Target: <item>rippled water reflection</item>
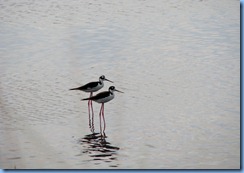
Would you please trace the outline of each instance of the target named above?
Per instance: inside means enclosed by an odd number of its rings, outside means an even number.
[[[91,158],[92,159],[86,161],[88,162],[93,161],[95,165],[103,164],[103,162],[108,163],[109,163],[109,167],[118,167],[117,154],[117,150],[119,150],[119,147],[112,146],[111,143],[107,142],[105,137],[102,136],[98,133],[93,133],[87,135],[81,139],[79,141],[79,145],[80,143],[83,147],[81,152],[85,154],[88,154]],[[117,165],[116,163],[117,160]],[[102,164],[101,162],[102,160]]]
[[[0,2],[0,132],[0,168],[62,168],[66,169],[151,168],[173,169],[240,168],[240,16],[240,2],[236,0],[188,0],[182,1],[148,0],[99,1],[55,0],[45,1],[9,0]],[[106,133],[107,138],[103,139],[99,138],[99,112],[101,104],[93,103],[95,135],[90,135],[87,103],[80,100],[89,96],[86,92],[70,92],[69,89],[98,79],[102,74],[114,82],[116,89],[121,90],[124,94],[115,93],[115,99],[105,104]],[[102,91],[108,90],[110,84],[106,83]]]

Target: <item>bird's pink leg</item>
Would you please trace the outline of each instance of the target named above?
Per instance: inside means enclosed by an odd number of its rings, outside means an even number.
[[[94,133],[94,115],[92,103],[92,100],[88,100],[88,106],[89,120],[89,127],[92,133]],[[90,112],[90,108],[91,106],[92,114],[92,119],[90,114],[91,110]],[[90,96],[91,98],[93,93],[91,91]]]
[[[94,116],[93,105],[92,104],[92,100],[90,100],[90,104],[92,112],[92,116]]]
[[[91,105],[92,114],[91,119],[92,132],[93,134],[95,130],[94,125],[94,114],[93,109],[92,100],[90,105]]]
[[[90,100],[90,104],[92,112],[92,117],[94,117],[94,113],[92,104],[92,100]],[[93,95],[93,92],[91,92],[90,97],[94,96]]]
[[[92,104],[90,99],[89,101],[88,99],[88,110],[90,115],[90,105]],[[92,95],[92,91],[90,94],[90,98]]]
[[[93,109],[92,100],[90,100],[90,104],[92,112],[91,125],[91,130],[93,134],[95,130],[94,127],[94,113]],[[94,96],[93,95],[92,91],[90,97]]]
[[[100,109],[99,117],[100,121],[100,132],[102,135],[102,126],[101,122],[102,110],[103,104]]]
[[[88,100],[88,108],[89,122],[89,127],[91,130],[91,122],[90,109],[90,100]]]
[[[102,109],[103,107],[102,112],[102,113],[104,125],[103,133],[105,137],[105,130],[106,126],[104,114],[104,103],[102,103]]]

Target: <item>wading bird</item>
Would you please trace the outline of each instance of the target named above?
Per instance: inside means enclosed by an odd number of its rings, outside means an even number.
[[[112,83],[113,83],[113,82],[107,79],[106,79],[104,75],[103,75],[99,77],[99,81],[93,82],[91,82],[79,87],[70,89],[71,90],[78,90],[86,92],[90,92],[90,97],[94,96],[93,95],[93,92],[95,92],[101,89],[104,85],[103,81],[108,81]],[[91,125],[92,126],[90,122],[90,108],[91,106],[92,114],[92,125],[93,123],[93,119],[94,113],[93,111],[92,100],[89,100],[88,103],[89,119],[89,125],[93,133],[94,131],[94,126],[92,129]]]
[[[105,129],[106,125],[104,115],[104,103],[108,102],[114,98],[114,91],[116,91],[122,93],[124,93],[118,90],[116,90],[114,86],[110,86],[108,90],[109,91],[106,91],[99,93],[96,95],[88,98],[82,99],[82,101],[85,100],[94,101],[98,103],[101,103],[102,104],[100,110],[99,116],[100,120],[100,129],[101,135],[104,135],[105,137]],[[103,117],[103,121],[104,125],[103,132],[102,129],[102,124],[101,120]]]

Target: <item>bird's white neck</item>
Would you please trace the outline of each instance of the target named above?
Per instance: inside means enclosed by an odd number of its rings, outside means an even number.
[[[114,90],[111,90],[110,88],[109,92],[113,94],[114,94]]]
[[[103,82],[102,78],[101,80],[100,78],[99,81],[103,87],[103,84],[104,86]]]

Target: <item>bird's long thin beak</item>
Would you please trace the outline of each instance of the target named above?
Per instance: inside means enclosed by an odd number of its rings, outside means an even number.
[[[115,89],[115,91],[122,93],[125,93],[121,91]]]
[[[113,83],[113,82],[105,78],[104,80],[108,81],[112,83]]]

